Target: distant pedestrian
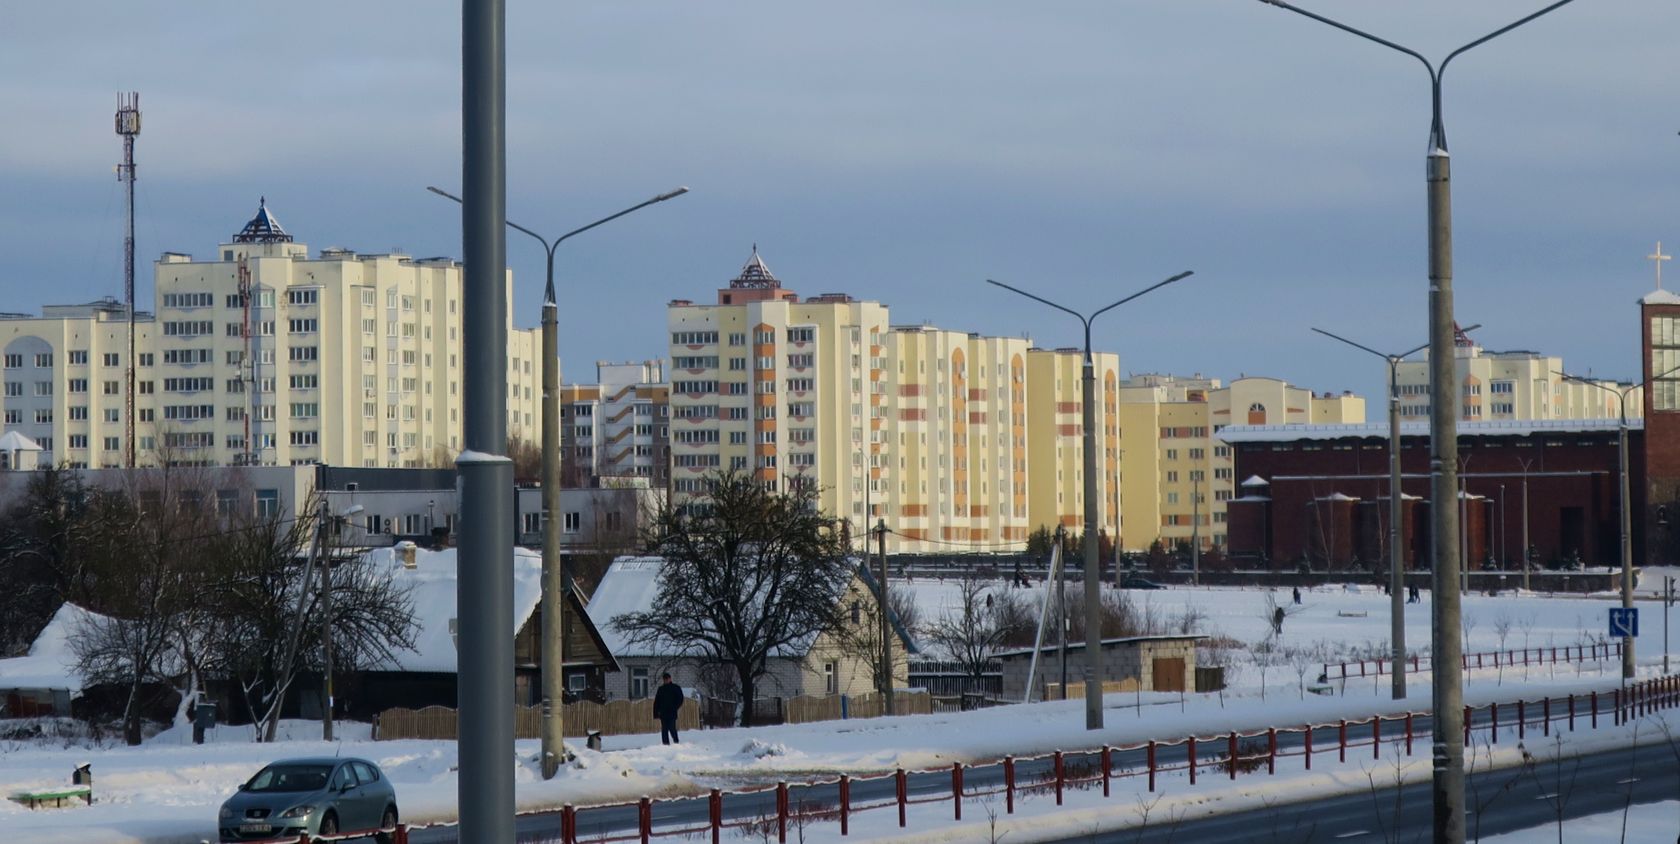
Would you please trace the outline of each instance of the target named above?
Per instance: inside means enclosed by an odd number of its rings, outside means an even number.
[[[1409,603],[1421,603],[1420,591],[1419,587],[1414,584],[1409,587]]]
[[[682,688],[674,683],[670,674],[666,671],[662,676],[662,684],[658,687],[654,700],[653,710],[655,717],[661,722],[661,734],[662,744],[668,745],[678,742],[677,722],[684,699]]]
[[[1294,587],[1292,591],[1293,593],[1293,603],[1299,606],[1302,602],[1301,593],[1299,587]]]

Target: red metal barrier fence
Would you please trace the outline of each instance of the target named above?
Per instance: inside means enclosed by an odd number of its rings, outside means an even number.
[[[1002,795],[1007,815],[1015,812],[1018,796],[1041,792],[1052,793],[1060,805],[1068,788],[1101,788],[1106,798],[1113,778],[1146,777],[1148,791],[1154,792],[1159,774],[1184,772],[1193,786],[1199,771],[1225,775],[1234,781],[1239,773],[1276,773],[1279,761],[1300,756],[1303,769],[1311,771],[1315,734],[1334,727],[1337,758],[1344,762],[1349,751],[1369,747],[1373,759],[1381,759],[1385,722],[1393,731],[1389,739],[1395,751],[1411,757],[1417,740],[1429,734],[1413,730],[1419,711],[1331,723],[1203,736],[1097,748],[1074,755],[1094,755],[1101,761],[1098,765],[1071,764],[1063,751],[1032,757],[1005,757],[995,764],[971,766],[955,763],[948,770],[951,788],[913,797],[905,769],[871,777],[846,776],[807,784],[808,789],[834,786],[834,804],[817,804],[804,799],[792,806],[787,783],[728,792],[713,789],[708,796],[708,818],[705,824],[653,828],[652,810],[657,801],[644,797],[637,801],[581,807],[566,805],[560,811],[560,842],[580,843],[579,818],[587,813],[635,807],[637,828],[617,835],[590,835],[589,842],[648,841],[652,837],[703,836],[718,844],[725,829],[773,830],[780,844],[786,844],[789,823],[802,827],[815,822],[837,822],[842,835],[850,835],[853,815],[859,812],[896,807],[899,828],[907,827],[907,806],[952,800],[954,819],[962,819],[962,801]],[[1529,729],[1574,731],[1582,717],[1590,729],[1597,729],[1601,712],[1614,725],[1680,705],[1680,676],[1668,676],[1631,684],[1611,691],[1464,707],[1464,737],[1467,745],[1475,732],[1484,732],[1497,745],[1501,726],[1523,738]],[[725,797],[775,791],[774,815],[725,819]],[[893,797],[860,802],[852,798],[853,786],[860,781],[893,779]],[[1043,778],[1022,783],[1017,776],[1019,764],[1036,759],[1050,760]],[[989,768],[1001,768],[1001,783],[988,787],[969,786],[964,777]],[[1133,768],[1112,765],[1114,751],[1145,751],[1142,766]],[[271,844],[316,844],[355,837],[353,835],[277,840]],[[407,844],[409,827],[401,824],[392,832],[394,844]],[[1278,736],[1301,735],[1301,744],[1292,748],[1279,747]],[[1472,716],[1479,708],[1490,716],[1485,724],[1475,724]],[[1214,754],[1198,756],[1198,746],[1218,748]],[[1501,725],[1500,710],[1516,715]]]
[[[1553,646],[1461,654],[1461,666],[1463,670],[1524,666],[1537,666],[1619,660],[1622,647],[1619,642],[1566,646]],[[1340,680],[1386,676],[1392,663],[1390,658],[1372,659],[1323,664],[1323,674],[1327,680]],[[1402,666],[1409,674],[1432,670],[1431,658],[1413,655],[1402,661]]]

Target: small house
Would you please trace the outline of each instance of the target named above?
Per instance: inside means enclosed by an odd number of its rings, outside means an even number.
[[[1207,637],[1199,635],[1153,635],[1103,639],[1101,643],[1101,669],[1106,691],[1147,691],[1180,692],[1194,689],[1197,641]],[[1029,647],[996,653],[993,657],[1001,666],[1003,699],[1013,701],[1027,700],[1029,677],[1033,662],[1033,649]],[[1031,698],[1037,700],[1057,698],[1063,670],[1059,646],[1047,643],[1039,651]],[[1069,686],[1081,686],[1087,661],[1085,642],[1068,642],[1066,649],[1066,673]]]

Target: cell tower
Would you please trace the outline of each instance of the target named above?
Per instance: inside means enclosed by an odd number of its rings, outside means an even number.
[[[128,354],[126,360],[125,416],[125,468],[135,468],[135,425],[136,331],[134,270],[135,248],[135,192],[136,166],[134,160],[134,143],[141,130],[141,115],[138,104],[138,92],[118,93],[115,121],[115,131],[123,140],[124,159],[118,166],[116,178],[127,186],[124,250],[125,297],[128,320]]]

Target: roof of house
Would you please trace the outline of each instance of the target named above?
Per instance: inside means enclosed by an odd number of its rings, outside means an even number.
[[[641,657],[668,656],[672,653],[652,643],[634,641],[632,636],[617,629],[613,622],[624,615],[651,610],[658,598],[660,587],[660,571],[665,559],[657,556],[624,556],[612,562],[589,601],[589,612],[597,621],[608,649],[617,657]],[[817,637],[810,636],[801,641],[776,649],[771,656],[800,658],[809,652]],[[913,641],[894,615],[894,628],[910,652],[917,652]],[[876,591],[863,566],[858,566],[860,577],[871,592]]]
[[[14,430],[0,435],[0,451],[43,451],[38,443],[19,432]]]
[[[0,660],[0,689],[66,689],[74,693],[80,692],[83,685],[82,677],[76,668],[76,658],[70,644],[76,630],[87,620],[97,618],[97,614],[68,603],[61,606],[35,639],[26,655]]]
[[[1154,641],[1193,641],[1210,638],[1201,634],[1163,634],[1153,635],[1107,638],[1102,640],[1101,645],[1105,648],[1118,645],[1135,644]],[[1018,658],[1030,656],[1033,652],[1032,647],[996,652],[992,658],[1001,660]],[[1043,645],[1039,651],[1041,656],[1056,654],[1058,645]],[[1069,652],[1081,651],[1086,643],[1069,641],[1066,646]]]

